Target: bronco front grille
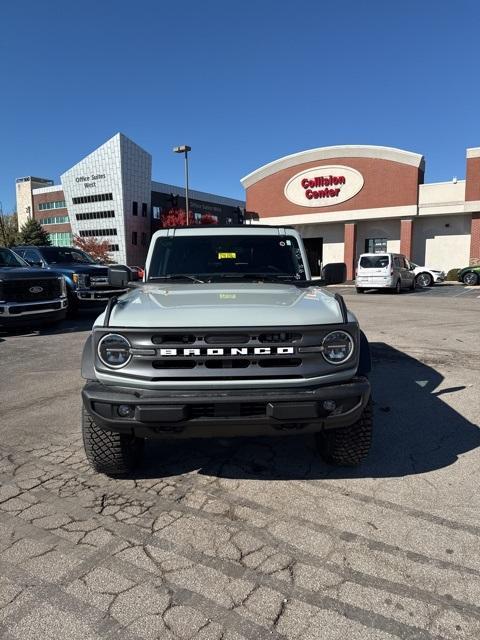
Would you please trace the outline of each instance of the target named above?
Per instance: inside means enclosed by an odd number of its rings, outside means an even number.
[[[288,328],[288,332],[270,327],[233,329],[229,328],[209,329],[160,329],[154,333],[146,328],[137,329],[103,328],[95,330],[97,344],[101,337],[107,333],[117,332],[127,336],[132,348],[132,357],[129,363],[120,370],[115,371],[114,376],[158,383],[199,382],[235,381],[290,380],[306,379],[332,373],[332,366],[323,357],[320,347],[326,334],[339,328],[350,332],[356,345],[358,344],[358,325],[353,324],[346,326],[345,324]],[[335,371],[352,368],[357,360],[357,350],[348,363],[335,367]],[[113,373],[97,359],[95,368],[109,373]]]

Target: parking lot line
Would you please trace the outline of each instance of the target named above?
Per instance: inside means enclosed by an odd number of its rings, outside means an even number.
[[[452,297],[458,297],[465,294],[466,293],[468,293],[474,289],[474,287],[465,287],[465,289],[461,292],[457,294],[454,296]]]

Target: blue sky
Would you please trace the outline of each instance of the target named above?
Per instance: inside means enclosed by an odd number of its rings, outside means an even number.
[[[480,4],[475,0],[424,0],[356,0],[287,2],[283,0],[200,0],[169,2],[157,0],[78,2],[26,0],[2,3],[0,10],[0,199],[6,212],[15,206],[14,178],[29,174],[58,180],[60,174],[120,130],[153,155],[153,179],[183,184],[182,159],[171,152],[173,145],[187,143],[193,147],[190,166],[192,188],[243,198],[240,178],[264,163],[304,149],[335,144],[373,144],[399,147],[426,155],[428,182],[464,177],[466,147],[480,146],[479,116],[480,112]]]

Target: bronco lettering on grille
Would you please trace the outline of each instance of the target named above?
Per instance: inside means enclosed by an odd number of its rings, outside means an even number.
[[[265,355],[286,355],[295,353],[295,347],[233,347],[231,348],[185,348],[181,349],[175,348],[162,348],[158,350],[160,356],[164,357],[207,356],[226,356]]]

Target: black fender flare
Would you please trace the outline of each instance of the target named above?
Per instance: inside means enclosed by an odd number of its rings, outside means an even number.
[[[371,353],[369,344],[368,340],[366,336],[362,330],[360,330],[360,347],[359,362],[357,371],[357,375],[366,376],[370,373],[372,368]]]
[[[90,335],[87,340],[84,346],[82,354],[81,367],[81,375],[84,379],[91,380],[95,380],[96,378],[94,366],[94,362],[93,343],[92,335]]]

